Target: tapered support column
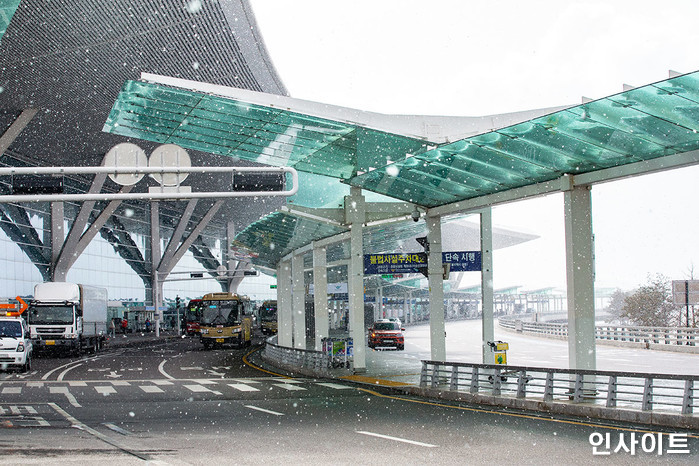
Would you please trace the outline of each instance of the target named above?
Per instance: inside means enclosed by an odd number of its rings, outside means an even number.
[[[291,286],[291,264],[287,261],[281,261],[277,269],[277,279],[278,309],[277,319],[278,321],[278,345],[286,347],[292,347],[293,343],[292,328],[293,328],[292,319]]]
[[[428,274],[429,296],[431,352],[431,359],[435,361],[446,361],[445,325],[444,314],[444,303],[442,253],[441,232],[441,217],[428,217],[426,219],[428,229],[427,234],[427,240],[429,244],[428,263]]]
[[[292,255],[291,265],[292,297],[293,327],[293,347],[299,349],[306,349],[306,332],[305,299],[304,273],[303,266],[303,254]]]
[[[564,192],[565,229],[566,241],[567,294],[568,304],[568,322],[569,368],[574,369],[583,369],[594,370],[596,366],[594,290],[594,251],[592,225],[591,192],[588,186],[580,186]]]
[[[481,265],[482,317],[482,362],[485,364],[494,364],[494,353],[487,343],[494,341],[494,302],[493,279],[492,226],[492,210],[489,208],[482,211],[480,215]]]
[[[365,201],[359,188],[351,187],[351,196],[345,196],[345,218],[350,227],[350,260],[348,270],[348,286],[350,335],[353,339],[354,351],[354,372],[366,372],[366,347],[364,313],[363,264],[363,240],[362,231],[365,220]]]
[[[314,293],[315,334],[315,351],[322,351],[322,339],[329,336],[329,323],[327,287],[327,262],[326,253],[327,251],[325,247],[313,247],[313,271]]]

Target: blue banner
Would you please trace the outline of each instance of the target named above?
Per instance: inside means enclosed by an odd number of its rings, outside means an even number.
[[[423,252],[415,253],[364,254],[364,274],[368,275],[379,274],[389,274],[418,273],[427,266],[427,255]],[[481,251],[457,251],[455,252],[442,252],[442,262],[450,264],[450,270],[455,272],[464,271],[481,271]]]

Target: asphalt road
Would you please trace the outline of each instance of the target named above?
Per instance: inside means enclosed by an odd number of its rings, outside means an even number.
[[[254,368],[244,357],[251,349],[224,349],[205,352],[195,340],[183,339],[166,341],[154,346],[109,349],[95,356],[78,359],[58,358],[37,358],[30,374],[0,373],[0,464],[143,464],[382,464],[482,464],[515,463],[582,464],[613,459],[615,464],[661,463],[696,464],[699,459],[699,441],[694,434],[686,439],[689,453],[649,452],[613,452],[621,436],[630,444],[632,433],[640,438],[647,432],[626,430],[630,426],[602,426],[579,419],[551,419],[519,413],[489,410],[460,404],[414,398],[369,386],[355,385],[345,381],[286,377]],[[595,434],[611,434],[610,456],[594,456],[589,436]]]

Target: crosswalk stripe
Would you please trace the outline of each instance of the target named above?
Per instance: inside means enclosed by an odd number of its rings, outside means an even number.
[[[211,390],[206,387],[205,386],[196,384],[198,385],[184,385],[184,387],[195,393],[207,392],[211,392]]]
[[[4,387],[2,390],[2,394],[21,394],[22,387]]]
[[[238,384],[227,384],[231,387],[237,390],[245,392],[260,391],[260,390],[256,388],[246,384],[240,383],[236,383]]]
[[[115,387],[111,386],[96,386],[94,387],[96,391],[104,396],[105,396],[116,393]]]
[[[168,386],[173,385],[173,382],[171,382],[167,380],[151,380],[150,382],[156,385],[161,386]]]
[[[69,381],[68,384],[72,387],[83,387],[87,386],[87,383],[83,381]]]
[[[340,390],[343,389],[351,389],[354,387],[339,384],[331,383],[316,383],[316,385],[318,385],[326,387]]]
[[[153,385],[147,385],[145,386],[140,386],[140,389],[144,391],[146,393],[165,393],[162,389],[157,386]]]
[[[114,380],[115,381],[111,381],[110,383],[115,386],[130,386],[130,383],[126,381]]]
[[[194,382],[201,385],[207,385],[216,384],[217,382],[207,379],[191,379],[193,383]]]
[[[283,389],[291,391],[300,390],[306,390],[305,388],[301,387],[291,384],[273,384],[273,385]]]

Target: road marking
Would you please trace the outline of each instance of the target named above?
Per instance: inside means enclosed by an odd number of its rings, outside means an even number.
[[[115,387],[111,386],[94,386],[95,390],[102,395],[105,396],[116,393]]]
[[[197,366],[193,366],[191,367],[181,367],[178,369],[183,370],[203,370],[203,367]]]
[[[148,455],[142,454],[128,448],[119,442],[82,423],[54,403],[48,403],[52,408],[70,422],[74,427],[87,432],[92,435],[117,448],[142,460],[152,462],[152,458]]]
[[[42,382],[27,382],[27,387],[40,388],[44,386],[44,383]]]
[[[68,381],[69,386],[74,387],[83,387],[87,386],[87,383],[83,381]]]
[[[110,371],[110,374],[107,374],[106,377],[113,378],[118,378],[123,376],[115,371]]]
[[[64,376],[70,371],[75,368],[80,366],[83,363],[78,363],[73,366],[69,367],[62,372],[60,374],[57,378],[56,380],[59,381],[63,381]]]
[[[105,426],[114,431],[120,434],[127,436],[132,435],[132,433],[126,430],[111,423],[104,423]]]
[[[197,393],[208,392],[212,392],[210,389],[202,385],[196,384],[198,385],[185,385],[183,386],[193,392]]]
[[[427,447],[431,448],[438,447],[437,445],[430,444],[411,440],[374,433],[365,431],[357,431],[355,432],[363,435],[372,436],[384,439],[411,444],[419,446]]]
[[[164,366],[166,362],[166,360],[164,360],[159,364],[158,369],[158,371],[166,378],[172,380],[176,379],[175,378],[166,373],[164,369]]]
[[[302,390],[306,390],[305,388],[301,387],[291,384],[271,384],[273,385],[284,389],[289,391]]]
[[[147,385],[145,386],[140,386],[139,388],[145,392],[148,393],[165,393],[162,389],[157,386],[151,385]]]
[[[217,382],[211,380],[205,379],[190,379],[194,382],[203,385],[209,385],[214,384],[214,386]]]
[[[245,392],[259,391],[260,390],[256,388],[246,384],[238,383],[236,384],[227,384],[231,387],[237,390]]]
[[[151,382],[156,385],[162,386],[166,386],[173,385],[173,383],[169,381],[163,380],[152,380],[149,382]]]
[[[4,387],[2,391],[2,394],[21,394],[22,387]]]
[[[64,394],[68,400],[70,404],[76,407],[82,407],[77,401],[75,397],[69,392],[68,387],[49,387],[50,393],[55,394]]]
[[[76,363],[75,362],[71,362],[57,367],[48,372],[43,376],[42,375],[42,380],[46,380],[55,372],[65,367],[66,367]]]
[[[235,379],[230,379],[232,380],[239,383],[252,384],[257,384],[261,383],[259,380],[249,379],[242,378],[244,379],[237,378],[233,378]]]
[[[343,389],[353,389],[354,387],[339,384],[331,383],[316,383],[316,385],[318,385],[326,387],[340,390]]]
[[[130,383],[126,381],[119,381],[116,380],[109,382],[110,383],[114,386],[130,386]]]
[[[258,407],[251,405],[243,405],[246,407],[255,410],[274,415],[278,416],[282,416],[285,414],[277,412]]]
[[[285,383],[286,384],[298,384],[303,383],[303,381],[289,378],[272,378],[269,380],[273,380]]]

